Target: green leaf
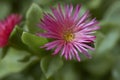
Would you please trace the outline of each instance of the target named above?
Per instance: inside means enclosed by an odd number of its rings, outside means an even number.
[[[119,6],[120,2],[120,1],[116,1],[113,5],[112,4],[110,8],[109,8],[105,14],[104,19],[105,22],[108,23],[118,25],[120,25],[120,21],[119,23],[120,19],[120,4]]]
[[[112,75],[114,79],[115,80],[120,80],[120,65],[119,61],[117,61],[115,66],[112,71]],[[120,60],[120,57],[119,58]]]
[[[106,36],[106,38],[105,36],[103,40],[98,48],[98,53],[103,53],[110,50],[116,45],[118,40],[119,40],[120,36],[118,35],[120,34],[119,30],[112,30],[114,31],[110,31]]]
[[[58,2],[58,0],[52,1],[54,0],[34,0],[32,1],[38,4],[46,7],[47,6],[48,7],[52,5],[52,7],[55,3],[56,5],[56,2]]]
[[[95,9],[99,7],[102,2],[102,0],[93,0],[87,3],[89,4],[87,6],[92,9]]]
[[[31,62],[32,61],[22,63],[17,60],[19,60],[25,56],[25,55],[29,55],[30,54],[25,51],[21,51],[23,50],[19,51],[13,48],[10,48],[6,56],[2,61],[1,59],[0,66],[0,78],[4,77],[12,73],[20,72],[21,71],[27,67]]]
[[[106,37],[102,34],[104,33],[98,32],[97,31],[96,38],[97,36],[95,44],[96,43],[95,45],[97,51],[98,50],[100,45],[101,45],[102,40]]]
[[[104,54],[106,55],[99,55],[95,56],[92,60],[88,61],[84,66],[87,70],[87,72],[90,72],[88,73],[95,77],[101,77],[109,73],[109,72],[112,68],[114,63],[113,55],[109,54]]]
[[[9,49],[9,46],[7,46],[5,47],[0,49],[0,60],[1,60],[6,56]]]
[[[82,75],[76,73],[78,72],[75,71],[75,67],[73,65],[69,64],[68,64],[64,66],[62,70],[62,73],[61,74],[63,79],[62,80],[81,80],[80,77]],[[57,80],[61,80],[62,79],[55,79]]]
[[[39,29],[37,25],[40,21],[40,18],[42,18],[42,12],[41,8],[36,4],[34,2],[28,10],[26,16],[26,22],[28,29],[28,31],[32,33],[37,33],[35,32],[40,31],[40,27]]]
[[[49,3],[50,5],[51,0],[46,0],[48,1],[44,0],[33,0],[34,2],[40,4],[40,5],[44,5]]]
[[[41,65],[40,63],[41,69],[45,75],[47,79],[49,78],[54,74],[63,66],[63,62],[61,58],[56,56],[54,57],[48,56],[41,59]]]
[[[27,49],[27,46],[24,44],[23,43],[21,40],[21,38],[23,31],[19,26],[16,26],[13,30],[10,36],[9,41],[9,45],[10,45],[15,48],[25,50]]]
[[[37,36],[30,33],[24,32],[23,32],[22,36],[22,40],[25,45],[26,43],[27,47],[28,45],[30,49],[37,54],[41,56],[44,55],[45,55],[46,52],[42,49],[39,47],[42,46],[46,43],[48,42],[46,38],[40,37]]]
[[[46,78],[44,74],[42,74],[42,77],[41,75],[40,80],[55,80],[54,77],[50,77],[49,79]]]

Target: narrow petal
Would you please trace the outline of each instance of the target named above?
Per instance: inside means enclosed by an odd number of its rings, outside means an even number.
[[[62,49],[63,45],[64,44],[59,44],[55,50],[53,54],[54,55],[55,55]]]
[[[66,45],[64,44],[61,55],[62,57],[65,53]]]
[[[57,21],[61,22],[62,23],[64,18],[63,17],[63,16],[57,9],[53,8],[51,9]]]
[[[73,7],[71,3],[68,13],[68,17],[70,17],[72,15]]]
[[[100,26],[95,26],[92,28],[86,28],[80,31],[85,33],[88,32],[92,32],[100,29]]]
[[[40,36],[48,38],[61,39],[60,35],[47,33],[37,33],[37,36]]]
[[[66,5],[65,8],[65,18],[69,18],[68,17],[69,5]]]
[[[75,22],[78,18],[78,15],[80,11],[80,7],[82,6],[78,5],[77,5],[75,9],[74,16],[73,14],[73,19]]]
[[[74,46],[79,50],[77,51],[79,51],[85,55],[89,58],[91,58],[91,56],[88,52],[87,49],[84,48],[77,43],[76,42]]]
[[[79,61],[81,60],[79,55],[78,54],[77,50],[73,48],[73,51],[75,54],[76,59]]]
[[[57,41],[53,41],[48,43],[43,46],[48,47],[49,47],[53,45],[59,44],[61,41],[62,40],[55,40]]]
[[[79,20],[77,24],[77,26],[78,26],[86,20],[89,16],[89,11],[86,11],[84,14]]]
[[[86,28],[87,27],[92,27],[98,24],[98,23],[94,18],[93,20],[87,23],[83,26],[82,25],[82,29]]]
[[[66,60],[68,60],[69,56],[69,52],[68,45],[66,45],[65,54],[64,53]]]
[[[96,50],[90,46],[86,45],[87,44],[82,44],[80,43],[82,46],[91,50]]]
[[[81,61],[80,56],[79,56],[77,51],[74,47],[73,45],[75,44],[71,44],[71,51],[72,55],[74,55],[78,61]]]
[[[58,8],[61,15],[61,19],[64,20],[64,15],[62,11],[61,5],[59,4],[58,3]]]

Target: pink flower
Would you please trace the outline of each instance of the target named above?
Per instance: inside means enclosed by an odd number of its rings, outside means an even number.
[[[20,23],[22,17],[20,15],[16,14],[13,14],[9,16],[4,20],[0,21],[0,47],[3,47],[7,45],[9,37],[12,31],[16,24]]]
[[[55,55],[59,53],[61,53],[61,56],[64,56],[68,61],[68,59],[70,60],[74,58],[75,58],[79,61],[81,60],[79,54],[79,52],[83,54],[89,58],[91,58],[91,56],[88,52],[88,49],[93,50],[94,50],[94,48],[88,45],[91,43],[94,43],[95,38],[97,38],[92,34],[96,32],[94,31],[99,29],[98,22],[97,23],[96,19],[92,19],[91,21],[88,19],[89,15],[89,11],[86,11],[79,19],[79,14],[81,7],[80,5],[77,5],[73,14],[73,7],[71,4],[70,6],[68,5],[65,6],[65,11],[62,10],[60,5],[58,5],[58,8],[51,8],[53,15],[49,14],[44,14],[44,18],[42,19],[40,25],[39,23],[39,27],[45,30],[45,33],[38,33],[38,36],[41,36],[52,39],[54,40],[44,45],[43,47],[46,47],[46,50],[54,49],[53,55]]]

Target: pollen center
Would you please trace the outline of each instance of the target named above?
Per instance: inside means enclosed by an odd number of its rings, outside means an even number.
[[[74,34],[71,32],[65,32],[63,36],[66,41],[69,42],[73,40],[74,38]]]

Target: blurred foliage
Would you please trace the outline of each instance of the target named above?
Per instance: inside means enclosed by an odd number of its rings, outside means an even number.
[[[0,0],[0,19],[4,18],[11,13],[19,13],[23,15],[23,21],[21,25],[20,26],[16,26],[12,33],[10,37],[10,42],[9,40],[10,45],[5,47],[5,48],[0,49],[0,80],[120,80],[120,27],[120,0]],[[78,4],[82,4],[83,7],[81,12],[83,13],[86,9],[89,9],[91,13],[92,17],[96,17],[100,24],[101,28],[96,34],[97,35],[97,39],[95,43],[96,51],[91,52],[93,58],[89,60],[83,59],[84,60],[80,62],[74,61],[66,61],[59,57],[51,57],[49,53],[51,53],[50,51],[48,52],[45,51],[40,49],[39,46],[44,44],[45,43],[49,40],[35,36],[35,32],[42,31],[37,28],[37,24],[40,20],[38,19],[42,18],[43,12],[50,12],[49,7],[54,6],[55,6],[59,3],[60,3],[64,5],[67,4],[72,4],[75,6]]]

